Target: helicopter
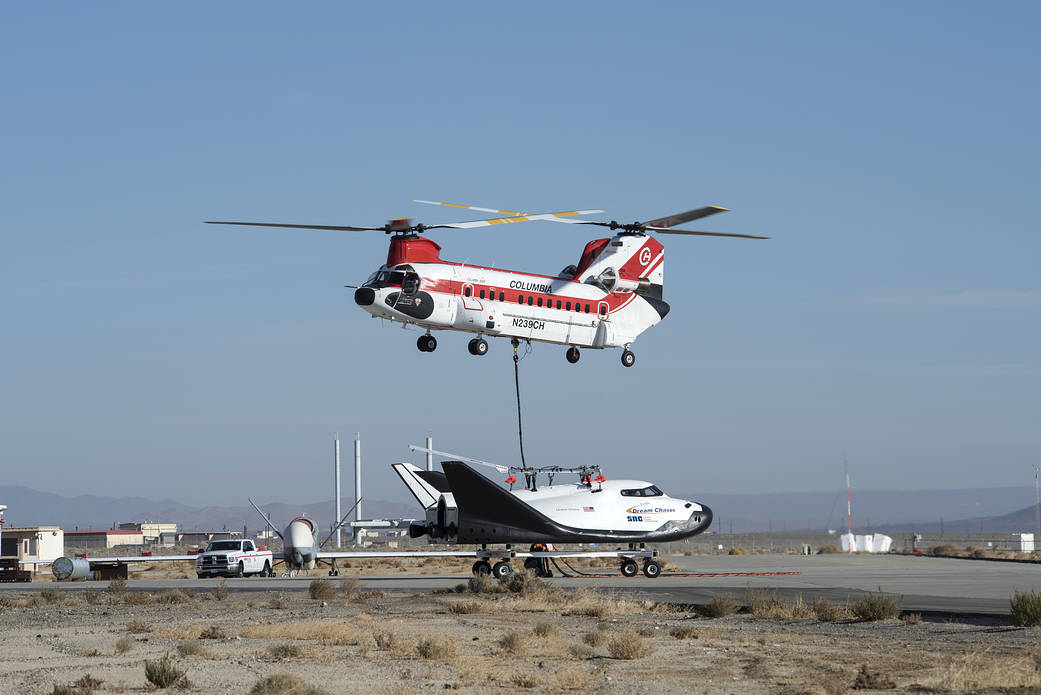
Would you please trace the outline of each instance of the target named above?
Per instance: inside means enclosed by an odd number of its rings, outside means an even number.
[[[353,286],[355,304],[374,316],[425,330],[416,342],[420,352],[434,352],[438,342],[432,331],[453,330],[474,334],[467,347],[471,355],[482,356],[490,350],[486,336],[564,345],[566,360],[573,364],[579,362],[581,349],[622,348],[622,366],[633,367],[636,358],[630,346],[642,332],[663,320],[671,308],[663,298],[664,248],[650,233],[758,239],[770,237],[674,228],[681,224],[727,211],[720,206],[707,206],[642,222],[627,223],[579,220],[574,217],[605,212],[600,210],[529,213],[416,199],[413,202],[506,216],[463,222],[425,225],[408,218],[396,218],[379,227],[319,225],[229,221],[206,221],[211,224],[345,231],[380,231],[391,236],[387,259],[361,286]],[[606,227],[615,234],[587,242],[577,264],[569,265],[553,276],[447,261],[440,257],[442,247],[424,235],[430,230],[479,228],[530,221],[548,221]]]

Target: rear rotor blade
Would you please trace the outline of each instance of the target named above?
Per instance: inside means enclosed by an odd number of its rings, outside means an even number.
[[[528,214],[523,212],[494,209],[467,205],[441,202],[413,199],[412,202],[424,204],[451,207],[460,209],[464,209],[514,216]]]
[[[227,221],[204,221],[208,224],[218,224],[243,226],[266,227],[284,228],[307,229],[338,231],[385,231],[384,227],[331,226],[327,225],[313,225],[270,223]]]
[[[690,230],[668,229],[657,227],[647,227],[647,230],[660,234],[694,235],[705,236],[726,237],[756,239],[770,239],[770,237],[741,234],[700,231]]]
[[[648,221],[644,223],[647,227],[667,228],[693,220],[703,218],[715,214],[728,211],[728,209],[717,206],[709,206]]]

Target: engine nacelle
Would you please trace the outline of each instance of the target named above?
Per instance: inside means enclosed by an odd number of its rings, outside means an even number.
[[[595,278],[595,282],[608,292],[621,292],[630,293],[650,288],[650,280],[646,278],[641,278],[634,280],[619,277],[616,269],[612,267],[608,267]]]

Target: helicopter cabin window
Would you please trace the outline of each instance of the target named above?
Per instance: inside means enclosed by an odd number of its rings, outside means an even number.
[[[498,301],[502,302],[505,301],[505,296],[503,291],[500,291],[499,294]]]
[[[566,310],[569,311],[571,310],[572,306],[570,301],[567,301],[566,304]]]
[[[479,293],[480,299],[485,299],[486,295],[486,294],[485,290],[481,289]]]
[[[533,298],[532,296],[528,296],[527,299],[527,303],[529,306],[533,305]]]
[[[590,306],[589,304],[585,304],[584,307],[584,313],[590,313]]]
[[[405,295],[408,296],[414,295],[418,290],[420,285],[420,280],[418,274],[410,272],[405,274],[403,283],[402,284],[402,290]]]
[[[620,495],[626,497],[650,497],[661,496],[663,495],[662,491],[653,485],[647,487],[638,489],[624,489],[620,491]]]
[[[556,300],[556,309],[561,309],[562,303],[560,299]]]
[[[465,286],[464,289],[463,293],[465,297],[470,297],[472,294],[472,288],[469,286]]]
[[[543,299],[540,295],[537,300],[537,305],[540,307],[544,306],[543,305]]]
[[[518,304],[523,304],[524,302],[524,296],[522,295],[518,295]]]
[[[602,317],[607,315],[607,306],[604,302],[599,305],[599,315]]]

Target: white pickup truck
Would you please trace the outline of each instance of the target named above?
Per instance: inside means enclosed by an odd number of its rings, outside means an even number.
[[[271,551],[256,548],[252,540],[216,540],[210,542],[205,551],[196,558],[197,577],[202,578],[215,576],[240,577],[248,575],[272,576],[273,556]]]

